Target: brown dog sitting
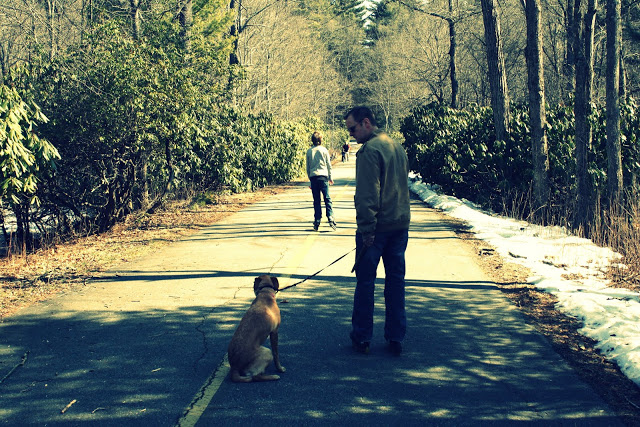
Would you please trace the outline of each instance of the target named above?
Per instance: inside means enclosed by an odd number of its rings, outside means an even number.
[[[276,300],[276,293],[279,288],[279,284],[277,278],[266,275],[262,275],[254,280],[254,292],[256,297],[242,319],[230,342],[228,349],[228,358],[231,369],[231,379],[235,382],[267,381],[280,379],[279,375],[265,375],[264,371],[273,359],[277,372],[285,372],[285,368],[280,364],[278,350],[278,330],[281,320],[280,313]],[[270,337],[271,351],[262,345],[268,336]]]

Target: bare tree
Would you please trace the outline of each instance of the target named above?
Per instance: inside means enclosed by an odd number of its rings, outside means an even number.
[[[449,65],[451,56],[447,52],[451,45],[447,43],[447,26],[441,25],[447,21],[432,19],[424,19],[425,15],[432,16],[430,12],[404,7],[393,10],[393,18],[377,23],[377,32],[378,38],[368,54],[371,59],[366,62],[376,65],[369,67],[370,79],[375,83],[367,101],[377,106],[385,117],[382,125],[388,128],[396,124],[395,119],[404,116],[416,103],[435,99],[439,102],[446,102],[448,88],[447,83],[450,73]]]
[[[234,38],[233,49],[230,55],[230,65],[234,65],[241,64],[238,55],[238,39],[246,29],[253,25],[254,20],[281,1],[279,0],[271,0],[263,2],[255,1],[253,2],[249,1],[247,6],[247,2],[242,0],[230,0],[230,4],[229,8],[235,12],[236,18],[230,29],[230,35]],[[255,2],[259,4],[259,8],[254,6]]]
[[[610,203],[612,204],[618,201],[623,187],[623,176],[621,156],[619,92],[620,86],[621,14],[621,0],[606,0],[607,56],[606,95],[606,116],[608,171],[608,190]]]
[[[136,40],[140,40],[141,34],[141,19],[140,0],[130,0],[130,11],[132,26],[132,37]]]
[[[49,34],[49,57],[52,61],[56,54],[57,48],[57,39],[58,33],[57,16],[59,12],[58,5],[56,0],[46,0],[45,3],[46,10],[48,23],[47,25]]]
[[[526,58],[528,69],[529,108],[530,114],[531,144],[534,178],[534,196],[538,208],[546,204],[549,196],[549,186],[548,182],[549,162],[546,128],[545,92],[544,83],[543,60],[543,45],[541,23],[541,9],[540,0],[524,0],[525,12],[527,24],[527,35]]]
[[[591,104],[593,96],[593,69],[594,31],[597,0],[575,0],[575,34],[573,35],[576,73],[575,82],[575,104],[574,108],[575,116],[576,172],[576,203],[574,227],[587,228],[592,215],[592,188],[588,168],[588,155],[592,140],[592,129],[589,119],[591,112]]]
[[[244,70],[244,79],[238,89],[237,100],[247,108],[256,112],[266,111],[283,118],[303,117],[309,115],[324,117],[327,111],[332,111],[332,105],[345,103],[346,85],[336,71],[333,63],[335,59],[328,52],[319,34],[311,27],[311,23],[305,16],[296,14],[295,5],[271,0],[243,0],[244,12],[248,18],[243,23],[238,42],[238,60]]]
[[[239,27],[241,26],[242,16],[242,0],[230,0],[229,9],[236,13],[236,17],[230,29],[229,33],[233,40],[233,48],[230,54],[229,61],[229,65],[234,66],[239,64],[238,55],[237,56],[238,47]]]
[[[449,52],[450,64],[451,93],[451,108],[458,108],[458,97],[459,83],[457,78],[456,59],[456,50],[457,44],[455,22],[451,17],[448,21],[449,29],[450,48]],[[448,0],[449,12],[450,16],[453,16],[454,12],[453,4],[453,0]]]
[[[191,52],[191,30],[193,23],[193,0],[183,0],[178,10],[178,17],[180,25],[181,30],[180,35],[182,42],[182,46],[184,50],[187,54]]]
[[[6,74],[10,67],[21,63],[32,62],[41,57],[40,53],[46,52],[49,61],[54,58],[68,46],[78,41],[80,37],[83,20],[83,0],[1,0],[0,5],[0,48],[3,63],[1,66]]]
[[[566,43],[566,52],[564,65],[563,69],[566,81],[566,85],[567,93],[573,93],[575,90],[575,68],[576,60],[574,50],[576,46],[576,42],[575,38],[578,34],[576,9],[576,1],[579,5],[580,0],[566,0],[565,19],[565,27],[567,32]]]
[[[421,12],[433,17],[444,20],[447,23],[449,32],[449,73],[451,89],[451,99],[450,106],[453,108],[458,108],[458,104],[459,84],[457,72],[457,42],[456,27],[458,20],[454,18],[457,13],[453,5],[453,0],[448,0],[448,15],[431,11],[427,11],[405,1],[399,0],[398,3],[402,4],[410,9]]]
[[[500,32],[500,21],[499,19],[496,0],[481,0],[483,16],[488,70],[491,94],[491,103],[492,107],[497,140],[506,140],[508,135],[510,115],[508,90],[506,76],[503,50]]]

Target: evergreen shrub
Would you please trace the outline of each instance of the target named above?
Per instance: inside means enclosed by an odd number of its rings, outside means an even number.
[[[528,109],[522,106],[512,106],[509,138],[505,141],[496,141],[491,108],[474,106],[461,110],[452,109],[437,102],[417,107],[402,121],[401,131],[404,136],[411,169],[421,175],[423,181],[438,185],[448,194],[467,199],[499,212],[531,192],[532,171],[530,129]],[[574,196],[575,190],[575,122],[572,106],[556,105],[547,108],[547,134],[550,169],[549,176],[551,191],[550,206],[566,208]],[[637,190],[637,177],[640,173],[640,120],[636,114],[637,105],[631,100],[621,107],[621,120],[623,172],[627,189]],[[606,134],[606,121],[604,108],[595,107],[590,119],[593,127],[593,140],[588,159],[588,172],[597,195],[606,192],[607,165]]]

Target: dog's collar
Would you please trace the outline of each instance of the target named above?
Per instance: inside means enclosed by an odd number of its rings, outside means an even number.
[[[268,284],[259,287],[257,292],[259,293],[260,292],[264,289],[266,288],[270,288],[274,290],[277,294],[278,290],[279,289],[277,289],[271,285],[268,285]]]

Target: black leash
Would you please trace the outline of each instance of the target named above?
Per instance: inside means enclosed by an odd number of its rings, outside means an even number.
[[[365,247],[364,245],[363,247],[360,252],[360,253],[357,254],[356,259],[354,263],[353,267],[351,271],[352,273],[356,270],[363,255],[367,249],[366,245]]]
[[[341,260],[341,259],[345,257],[355,250],[357,248],[355,248],[341,256],[325,267],[313,274],[300,281],[293,284],[285,287],[278,290],[278,292],[294,287],[304,282],[320,273],[330,266]]]

